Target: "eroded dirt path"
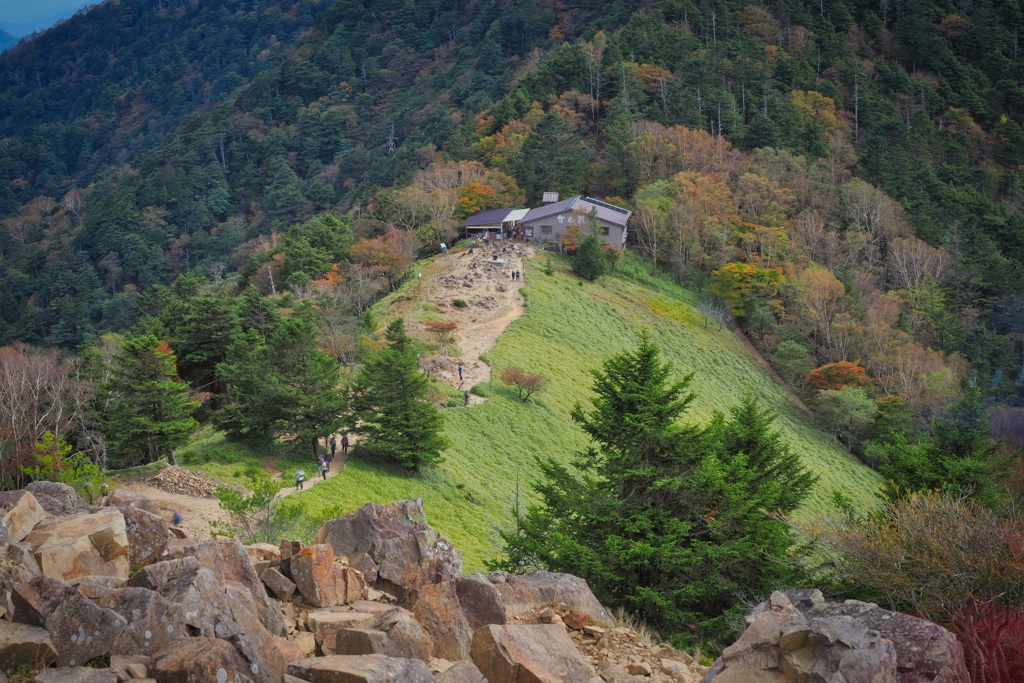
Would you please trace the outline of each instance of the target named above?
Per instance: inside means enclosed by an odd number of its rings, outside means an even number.
[[[516,245],[516,250],[499,251],[495,261],[493,248],[451,255],[451,269],[435,275],[425,286],[424,303],[434,304],[443,318],[458,325],[446,356],[445,352],[422,359],[422,365],[433,376],[460,390],[468,390],[477,384],[491,381],[491,368],[479,357],[493,348],[508,326],[524,313],[522,296],[519,291],[529,276],[525,260],[534,254],[534,248]],[[422,324],[414,323],[409,328],[424,338],[431,335]],[[470,404],[482,403],[484,398],[471,394]],[[460,299],[466,302],[466,308],[457,307],[453,302]],[[514,281],[510,274],[515,271],[522,273],[520,279]],[[460,363],[463,367],[461,380],[457,369]]]

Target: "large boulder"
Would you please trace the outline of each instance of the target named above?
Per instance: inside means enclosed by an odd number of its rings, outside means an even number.
[[[129,549],[129,571],[133,572],[149,564],[159,561],[162,557],[170,537],[169,527],[164,519],[160,515],[154,514],[140,507],[130,506],[119,506],[115,508],[122,513],[124,520]]]
[[[501,595],[496,587],[487,577],[480,573],[475,573],[462,577],[456,581],[456,590],[460,607],[470,628],[473,632],[486,625],[496,624],[501,625],[507,623],[507,614]]]
[[[149,673],[160,683],[232,682],[243,683],[249,680],[249,665],[231,644],[223,640],[205,637],[193,637],[177,641],[152,663]]]
[[[374,627],[387,635],[387,643],[386,650],[382,653],[394,657],[429,660],[433,651],[433,643],[431,638],[411,612],[401,608],[393,608],[379,615]]]
[[[95,599],[97,605],[114,611],[127,620],[127,627],[110,649],[112,655],[155,655],[161,653],[175,641],[188,636],[182,607],[167,600],[155,591],[143,588],[126,587],[108,591]]]
[[[137,508],[158,516],[163,517],[163,511],[157,501],[149,497],[142,494],[121,489],[115,489],[108,496],[106,500],[106,504],[121,509],[127,507]]]
[[[306,602],[315,607],[325,607],[341,605],[353,602],[361,597],[362,582],[356,571],[345,565],[336,563],[334,550],[330,544],[317,544],[303,548],[290,558],[290,569],[291,579]]]
[[[85,596],[76,588],[68,586],[57,580],[44,576],[16,586],[13,598],[15,605],[14,619],[19,622],[44,627],[50,635],[57,654],[56,660],[59,666],[80,666],[99,656],[108,654],[127,627],[126,619],[112,610],[101,607]]]
[[[38,523],[25,539],[32,547],[39,566],[44,575],[67,581],[87,575],[114,576],[129,578],[129,546],[124,517],[117,508],[102,508],[94,513],[86,512],[63,518],[50,518]]]
[[[39,503],[35,496],[27,491],[21,490],[0,493],[0,506],[6,510],[0,518],[6,530],[9,537],[8,543],[16,543],[22,541],[38,523],[49,516]]]
[[[289,602],[297,591],[297,585],[274,567],[269,567],[264,570],[260,576],[263,583],[274,595],[279,600],[283,602]]]
[[[704,678],[701,683],[745,683],[749,681],[764,681],[768,683],[802,683],[806,681],[821,681],[825,683],[895,683],[897,656],[893,643],[849,616],[806,618],[783,593],[775,592],[746,618],[740,638],[724,650],[720,658]]]
[[[242,627],[242,631],[233,641],[239,651],[250,664],[251,678],[258,683],[275,683],[280,680],[286,672],[288,662],[277,646],[273,636],[263,625],[257,612],[257,606],[245,586],[236,582],[228,581],[225,587],[232,618]]]
[[[306,617],[307,629],[314,634],[317,645],[325,655],[333,655],[339,630],[347,628],[373,628],[377,618],[372,614],[336,608],[328,608],[308,613]]]
[[[274,635],[282,636],[286,635],[286,630],[279,606],[270,599],[253,565],[251,558],[244,545],[237,539],[216,539],[198,544],[196,556],[202,566],[210,570],[220,582],[234,581],[245,586],[252,596],[261,621],[267,630]]]
[[[473,637],[473,633],[460,606],[455,581],[450,580],[435,584],[422,585],[409,593],[404,604],[408,608],[430,636],[433,642],[433,655],[438,658],[453,661],[468,659]]]
[[[842,603],[825,603],[819,593],[806,599],[798,599],[807,591],[791,591],[786,593],[796,608],[809,619],[826,620],[849,617],[893,643],[896,653],[897,660],[896,679],[898,683],[958,683],[969,680],[962,645],[953,634],[935,623],[905,614],[882,609],[877,605],[850,599]]]
[[[353,513],[328,522],[319,530],[316,542],[330,544],[336,554],[347,556],[351,565],[362,572],[367,582],[376,588],[403,598],[406,592],[421,586],[460,578],[462,565],[461,553],[446,539],[427,524],[421,499],[396,502],[384,505],[367,504]]]
[[[425,663],[415,659],[405,659],[376,655],[346,656],[335,655],[323,657],[311,658],[296,661],[289,665],[289,674],[310,683],[394,683],[400,681],[404,683],[434,683],[434,679]]]
[[[193,575],[200,569],[200,564],[195,557],[190,556],[181,558],[165,560],[145,567],[132,576],[128,581],[128,586],[160,591],[165,585]]]
[[[38,664],[47,665],[56,661],[56,652],[49,633],[45,628],[0,620],[0,670],[8,673],[23,665],[35,666]]]
[[[67,516],[87,508],[72,486],[62,483],[42,480],[29,483],[25,486],[25,490],[33,494],[43,508],[52,515]]]
[[[536,625],[489,625],[478,630],[474,635],[472,643],[472,660],[484,677],[491,683],[549,683],[555,681],[562,683],[589,683],[593,675],[587,663],[565,631],[559,624],[540,624]]]
[[[29,545],[25,543],[16,543],[0,548],[0,616],[14,612],[11,600],[11,594],[14,586],[19,583],[25,583],[41,575],[41,572]]]
[[[493,572],[489,577],[502,599],[508,618],[525,616],[533,612],[539,612],[545,607],[563,605],[570,611],[587,615],[594,621],[607,623],[611,622],[611,617],[593,594],[585,580],[570,574],[542,572],[525,575],[515,575],[502,572]]]

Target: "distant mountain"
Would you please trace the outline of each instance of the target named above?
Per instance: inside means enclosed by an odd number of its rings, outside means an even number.
[[[19,38],[3,30],[0,30],[0,52],[4,51],[18,42]]]
[[[0,31],[5,31],[18,39],[35,32],[45,30],[61,20],[71,16],[80,9],[91,4],[96,4],[98,0],[38,0],[32,3],[18,3],[14,6],[7,7],[11,0],[0,0]]]

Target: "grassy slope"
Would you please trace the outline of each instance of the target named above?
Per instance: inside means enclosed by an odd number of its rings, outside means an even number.
[[[569,420],[568,413],[575,402],[588,400],[592,378],[589,372],[609,356],[634,346],[636,332],[645,325],[680,373],[694,372],[692,388],[698,396],[689,413],[690,420],[704,421],[716,410],[726,411],[747,388],[780,414],[777,424],[789,443],[822,479],[806,507],[809,512],[825,508],[831,488],[839,488],[857,502],[869,505],[878,479],[815,427],[728,330],[703,329],[703,319],[687,303],[688,291],[660,282],[654,288],[611,277],[582,285],[560,261],[552,277],[541,273],[542,262],[535,258],[528,278],[527,314],[512,324],[489,356],[498,370],[513,364],[547,375],[551,381],[547,389],[523,406],[497,383],[496,396],[482,405],[446,410],[446,435],[451,442],[443,465],[416,478],[353,460],[340,475],[308,491],[287,498],[286,506],[302,505],[306,516],[315,517],[337,507],[347,512],[369,501],[380,503],[403,498],[423,497],[428,520],[464,552],[466,570],[480,569],[485,558],[496,553],[492,524],[506,524],[515,499],[517,476],[523,496],[529,500],[536,456],[554,456],[565,459],[586,443],[581,432]],[[417,299],[411,285],[381,303],[382,317],[415,312]],[[424,267],[425,278],[437,265]]]

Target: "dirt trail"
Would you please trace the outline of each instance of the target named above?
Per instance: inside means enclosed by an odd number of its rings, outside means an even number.
[[[156,501],[162,510],[164,518],[170,523],[175,513],[181,515],[182,520],[178,526],[191,538],[203,540],[212,538],[210,521],[228,522],[229,518],[226,512],[220,508],[218,499],[211,497],[176,493],[151,485],[147,479],[118,479],[115,489],[127,490],[147,496]],[[317,464],[311,461],[309,465],[303,468],[306,473],[304,490],[312,488],[324,480],[317,468]],[[328,474],[328,479],[338,474],[344,467],[347,459],[341,456],[339,446],[337,455],[331,464]],[[293,481],[294,469],[290,469],[284,472],[272,471],[274,478],[280,480],[286,474],[288,483]],[[281,489],[279,497],[290,495],[297,490],[293,485]]]
[[[466,252],[452,255],[452,268],[432,277],[424,293],[424,303],[435,304],[445,319],[458,325],[448,356],[443,353],[422,359],[422,365],[431,375],[461,390],[468,390],[477,384],[491,381],[491,369],[479,357],[493,348],[508,326],[524,312],[520,290],[527,278],[526,259],[534,253],[534,247],[516,245],[516,249],[506,252],[498,251],[496,261],[493,249],[475,249],[473,254]],[[422,325],[414,324],[409,327],[425,337],[431,334]],[[485,398],[470,395],[470,405],[483,402]],[[453,302],[460,299],[469,305],[460,309]],[[513,271],[519,271],[522,275],[517,281],[510,278]],[[463,368],[461,381],[457,370],[460,362]]]

